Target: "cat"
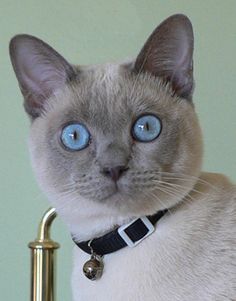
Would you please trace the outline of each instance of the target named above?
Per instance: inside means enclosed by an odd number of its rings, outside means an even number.
[[[67,226],[75,242],[72,281],[73,300],[124,301],[168,301],[209,301],[236,300],[236,188],[225,175],[201,172],[203,151],[201,131],[192,98],[194,86],[193,73],[193,32],[191,22],[185,15],[176,14],[163,21],[153,32],[146,42],[135,60],[118,64],[107,64],[99,66],[73,66],[52,48],[38,38],[24,34],[15,36],[10,43],[10,57],[24,100],[24,107],[31,120],[29,147],[33,168],[40,186]],[[82,245],[94,253],[93,242],[100,237],[106,237],[109,232],[114,232],[129,245],[106,255],[97,253],[92,257],[81,249]],[[83,273],[84,262],[96,260],[103,272],[94,282],[89,279]],[[136,246],[126,230],[115,230],[137,222],[145,232]],[[152,224],[149,220],[161,212],[156,221]]]

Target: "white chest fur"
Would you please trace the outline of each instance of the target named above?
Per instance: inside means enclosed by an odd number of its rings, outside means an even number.
[[[164,217],[158,222],[156,231],[133,249],[126,248],[104,257],[105,269],[101,279],[93,282],[83,276],[82,266],[90,257],[75,246],[74,253],[74,268],[72,280],[73,293],[75,301],[95,300],[100,301],[142,301],[154,300],[159,301],[183,301],[187,300],[212,301],[235,300],[230,298],[236,297],[236,288],[234,284],[236,280],[236,272],[232,260],[236,261],[236,243],[230,243],[226,246],[222,239],[228,239],[228,235],[224,228],[225,222],[220,225],[216,223],[217,217],[207,219],[208,209],[208,204],[203,212],[198,209],[202,204],[191,205],[191,211],[186,210],[188,206],[179,211]]]

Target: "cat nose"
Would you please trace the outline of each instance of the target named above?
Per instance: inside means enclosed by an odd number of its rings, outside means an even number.
[[[124,166],[114,166],[116,167],[108,168],[103,168],[102,172],[105,176],[110,177],[113,181],[117,182],[118,180],[125,171],[128,170],[128,167]]]

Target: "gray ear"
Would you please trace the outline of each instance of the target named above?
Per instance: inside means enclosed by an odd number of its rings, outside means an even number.
[[[74,77],[75,73],[72,66],[59,54],[52,48],[41,40],[29,35],[17,35],[10,41],[10,55],[13,67],[25,100],[24,106],[28,114],[33,118],[39,117],[43,110],[44,103],[54,92],[62,87],[68,81]]]
[[[194,42],[192,26],[190,20],[184,15],[178,14],[170,17],[160,24],[154,31],[148,39],[138,56],[135,63],[135,70],[138,72],[145,71],[149,72],[155,76],[161,77],[165,80],[171,82],[174,92],[183,98],[191,99],[194,84],[193,77],[193,40]]]

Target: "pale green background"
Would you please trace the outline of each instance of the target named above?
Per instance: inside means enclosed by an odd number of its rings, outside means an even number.
[[[71,62],[85,64],[117,60],[135,56],[148,36],[158,23],[171,14],[179,12],[187,14],[193,22],[195,37],[195,75],[196,81],[195,102],[205,136],[205,154],[204,169],[225,173],[235,181],[236,177],[235,159],[236,151],[236,9],[236,0],[216,1],[189,1],[147,0],[117,1],[93,0],[67,1],[63,0],[53,1],[0,0],[0,112],[0,152],[1,172],[0,189],[1,193],[0,208],[0,299],[8,301],[29,301],[29,251],[26,244],[35,237],[37,224],[43,212],[48,206],[46,198],[40,193],[31,170],[27,148],[28,120],[23,110],[21,96],[8,58],[8,43],[11,37],[18,33],[28,33],[42,38],[54,47]],[[59,219],[54,225],[53,237],[63,245],[58,254],[58,301],[71,300],[70,287],[71,251],[72,244],[68,232]]]

